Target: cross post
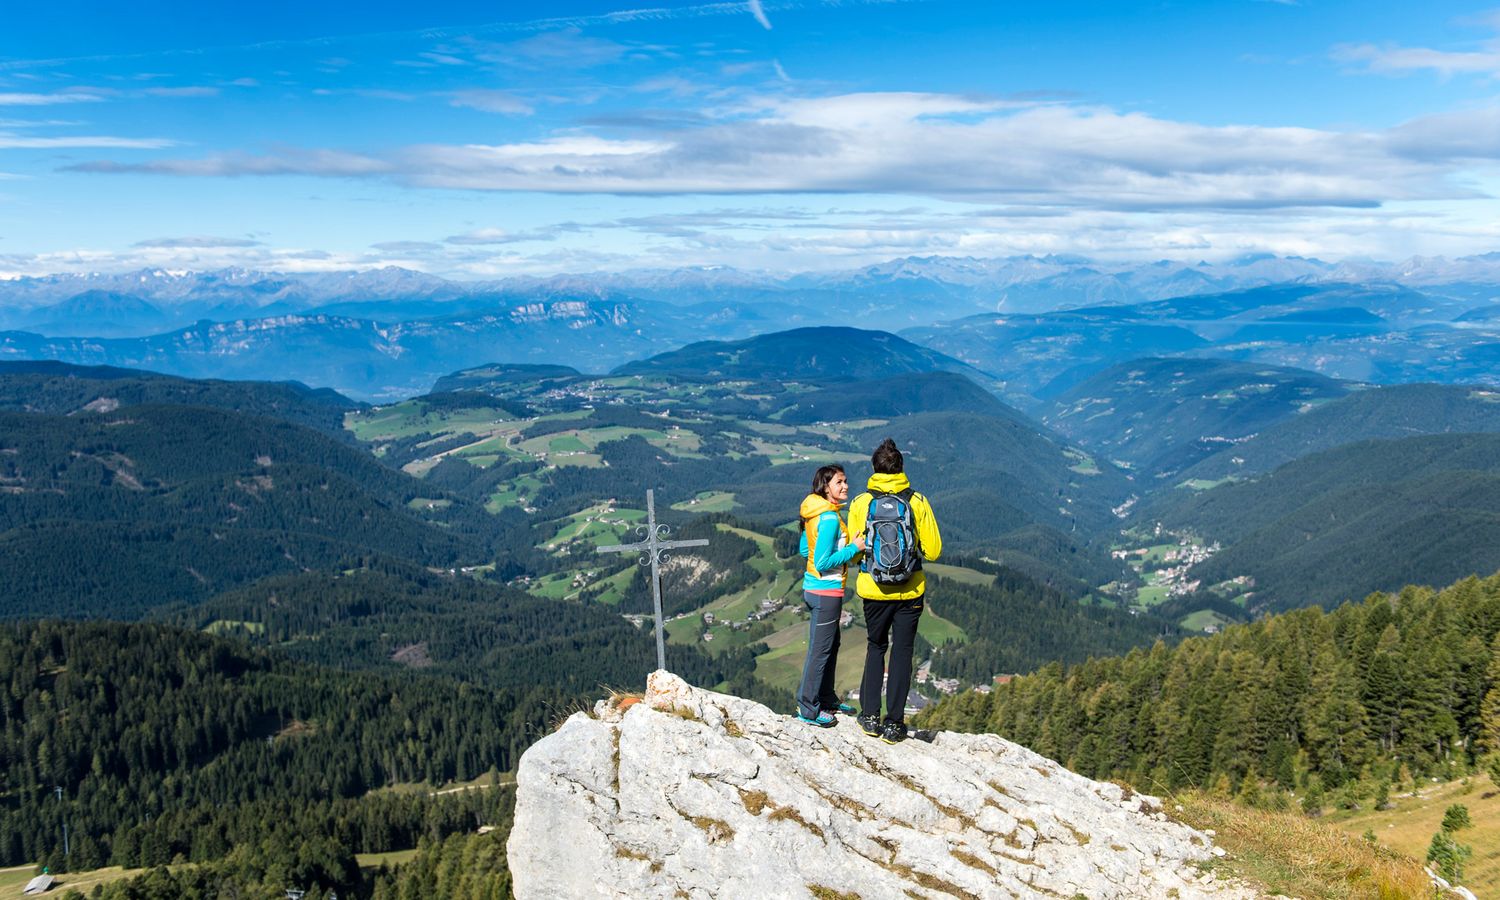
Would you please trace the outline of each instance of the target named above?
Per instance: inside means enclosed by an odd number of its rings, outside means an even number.
[[[658,669],[665,670],[664,621],[659,570],[659,562],[665,557],[666,551],[709,544],[708,539],[678,540],[665,540],[670,530],[669,526],[656,523],[654,509],[654,490],[647,489],[647,524],[636,527],[636,532],[642,534],[643,539],[635,543],[604,546],[596,548],[598,552],[641,553],[640,565],[650,565],[653,595]]]

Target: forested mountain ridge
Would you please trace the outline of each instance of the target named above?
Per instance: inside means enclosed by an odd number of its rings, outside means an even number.
[[[1376,594],[1327,612],[1311,607],[1228,628],[1221,633],[1069,666],[1051,665],[982,694],[963,694],[940,704],[922,723],[931,727],[994,731],[1095,778],[1121,777],[1148,790],[1214,785],[1220,779],[1249,793],[1266,788],[1336,790],[1364,798],[1402,778],[1464,772],[1480,754],[1500,747],[1500,578],[1467,579],[1440,591],[1410,586],[1396,595]]]
[[[1211,481],[1229,477],[1247,477],[1269,472],[1286,463],[1309,454],[1365,440],[1401,438],[1424,434],[1476,432],[1500,432],[1500,391],[1486,385],[1448,385],[1421,383],[1366,387],[1271,424],[1253,436],[1200,461],[1182,473],[1184,478]]]
[[[1215,360],[1150,358],[1133,360],[1100,373],[1055,398],[1044,422],[1069,438],[1119,464],[1127,464],[1144,479],[1169,480],[1205,457],[1235,447],[1268,427],[1348,393],[1350,386],[1316,373],[1281,367]]]
[[[833,326],[794,329],[733,341],[702,341],[617,367],[612,375],[668,374],[711,380],[750,378],[761,380],[856,380],[932,371],[958,372],[980,381],[987,377],[970,365],[886,332]]]
[[[185,379],[149,371],[99,366],[79,366],[53,361],[22,362],[0,361],[0,409],[68,415],[90,412],[108,412],[120,406],[157,405],[200,406],[275,417],[317,429],[329,435],[344,438],[343,416],[361,405],[327,388],[313,389],[296,382],[269,382]]]
[[[1393,440],[1365,441],[1306,456],[1252,481],[1222,484],[1198,493],[1178,491],[1145,502],[1135,518],[1142,523],[1156,522],[1225,545],[1222,551],[1193,567],[1192,576],[1210,585],[1245,574],[1254,577],[1257,608],[1282,610],[1315,603],[1329,605],[1407,583],[1444,581],[1500,568],[1500,434],[1437,434]]]
[[[330,566],[345,557],[370,552],[446,566],[486,560],[488,544],[496,530],[491,516],[455,497],[436,508],[413,509],[410,502],[431,491],[419,481],[383,465],[350,443],[285,420],[195,406],[135,406],[73,416],[0,412],[0,538],[10,570],[4,615],[56,614],[131,617],[160,602],[198,597],[274,572]]]

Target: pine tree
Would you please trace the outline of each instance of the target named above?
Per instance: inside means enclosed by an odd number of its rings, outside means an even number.
[[[1457,843],[1448,831],[1440,828],[1432,837],[1426,857],[1426,861],[1432,864],[1439,875],[1451,883],[1455,883],[1462,879],[1465,864],[1472,854],[1472,848]]]
[[[1490,751],[1500,753],[1500,633],[1497,633],[1491,644],[1491,656],[1486,678],[1488,687],[1483,699],[1481,709],[1481,734],[1484,747]]]

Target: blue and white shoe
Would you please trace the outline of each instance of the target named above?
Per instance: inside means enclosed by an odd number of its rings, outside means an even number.
[[[835,712],[847,715],[853,715],[857,712],[856,708],[845,702],[840,702],[837,707]]]
[[[837,723],[836,717],[830,713],[821,711],[816,718],[807,718],[799,713],[794,717],[799,721],[803,723],[819,727],[826,728],[834,727]]]

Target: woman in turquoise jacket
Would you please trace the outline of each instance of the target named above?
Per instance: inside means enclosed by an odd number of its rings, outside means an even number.
[[[854,712],[853,708],[842,703],[833,686],[840,637],[845,567],[865,547],[863,534],[851,541],[848,529],[838,512],[848,497],[848,486],[844,469],[837,464],[820,467],[814,475],[811,492],[802,502],[800,512],[802,529],[801,552],[807,560],[803,581],[804,601],[810,608],[808,651],[798,692],[798,720],[825,728],[836,725],[836,712]]]

